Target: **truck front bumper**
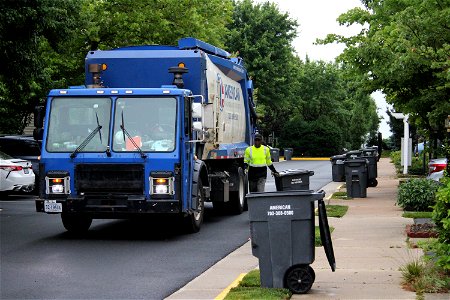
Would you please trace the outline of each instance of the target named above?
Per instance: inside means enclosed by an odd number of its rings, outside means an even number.
[[[99,217],[100,218],[126,218],[131,215],[142,214],[157,214],[159,213],[176,214],[181,212],[179,200],[169,199],[151,199],[149,200],[142,196],[100,197],[91,197],[82,196],[78,197],[69,197],[66,199],[50,199],[62,204],[62,208],[63,212],[74,213],[81,213]],[[44,205],[46,199],[37,199],[35,202],[37,212],[45,212]]]

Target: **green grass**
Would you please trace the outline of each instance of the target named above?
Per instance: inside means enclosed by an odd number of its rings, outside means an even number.
[[[320,232],[319,226],[316,226],[315,229],[315,247],[319,247],[323,246],[321,241]],[[330,226],[329,229],[330,227],[330,232],[331,234],[334,230],[334,227]]]
[[[225,298],[226,300],[255,299],[279,300],[284,299],[290,299],[291,295],[290,291],[286,289],[262,288],[260,286],[260,270],[254,270],[245,275],[244,277],[237,287],[231,289]]]
[[[331,199],[349,200],[353,199],[351,198],[353,197],[348,197],[346,192],[336,192],[332,194]]]
[[[407,218],[432,218],[432,212],[419,212],[409,211],[405,211],[402,215],[402,217]]]
[[[258,270],[252,270],[244,276],[244,277],[239,284],[239,287],[260,287],[260,271]]]
[[[342,205],[326,205],[326,210],[328,218],[329,217],[335,217],[340,218],[344,216],[348,210],[348,206]],[[318,212],[316,212],[316,215],[318,215]]]

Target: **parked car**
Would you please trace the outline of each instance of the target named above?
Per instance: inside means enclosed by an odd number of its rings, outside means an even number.
[[[32,167],[32,163],[26,160],[14,158],[0,151],[0,192],[23,191],[28,192],[34,189],[35,180],[35,176]]]
[[[34,140],[32,136],[14,135],[0,135],[0,151],[6,153],[14,158],[26,160],[31,162],[36,179],[36,187],[39,180],[39,160],[41,153],[41,145],[39,141]]]
[[[436,159],[431,159],[428,165],[429,169],[429,174],[427,178],[438,181],[444,176],[444,170],[446,169],[447,165],[447,159],[445,158],[440,158]]]

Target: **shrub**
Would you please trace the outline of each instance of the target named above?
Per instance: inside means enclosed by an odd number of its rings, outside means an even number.
[[[450,177],[444,177],[443,181],[443,185],[436,194],[436,203],[433,208],[433,219],[436,225],[437,230],[439,235],[438,238],[438,243],[435,248],[436,254],[438,258],[437,263],[442,267],[448,271],[450,271]]]
[[[397,204],[405,210],[410,211],[431,211],[432,207],[435,203],[435,194],[438,189],[439,185],[438,183],[432,180],[426,179],[412,179],[402,184],[399,188],[398,195]]]
[[[425,173],[423,167],[423,157],[426,153],[424,152],[423,151],[419,157],[412,157],[411,162],[411,166],[408,167],[408,173],[411,175],[426,175],[427,170],[427,166],[425,169]],[[390,157],[392,162],[395,166],[397,170],[398,174],[402,172],[403,168],[401,165],[401,151],[393,151],[390,153]],[[426,167],[428,164],[428,159],[426,159]]]

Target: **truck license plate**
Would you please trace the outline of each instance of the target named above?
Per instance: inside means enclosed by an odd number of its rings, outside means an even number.
[[[44,211],[47,212],[51,212],[55,213],[62,212],[62,204],[60,203],[56,203],[56,200],[45,200],[44,203]]]

